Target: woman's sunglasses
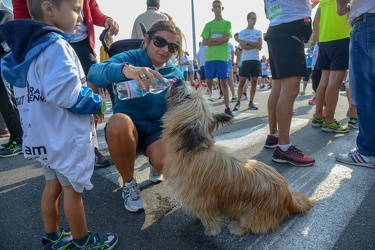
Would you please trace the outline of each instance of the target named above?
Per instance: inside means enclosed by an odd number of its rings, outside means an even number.
[[[168,50],[170,53],[174,53],[178,50],[180,46],[176,43],[168,43],[163,37],[159,36],[151,36],[151,38],[153,41],[153,43],[156,47],[161,48],[166,47],[164,46],[168,45]]]

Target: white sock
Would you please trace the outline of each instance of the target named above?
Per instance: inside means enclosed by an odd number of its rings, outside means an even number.
[[[281,144],[278,145],[281,150],[285,152],[286,151],[288,150],[291,145],[292,144],[279,145]]]

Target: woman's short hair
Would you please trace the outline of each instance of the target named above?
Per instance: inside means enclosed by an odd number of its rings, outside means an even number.
[[[163,30],[168,31],[174,34],[176,38],[176,43],[179,44],[179,50],[175,52],[177,59],[178,57],[179,60],[183,53],[182,47],[182,43],[185,38],[181,30],[177,27],[173,21],[167,20],[160,20],[156,22],[155,22],[150,29],[146,32],[146,33],[149,40],[157,31],[159,31]],[[141,48],[145,48],[150,41],[151,40],[146,41],[146,37],[143,42]]]

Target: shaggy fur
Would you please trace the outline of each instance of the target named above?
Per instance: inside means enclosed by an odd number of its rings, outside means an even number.
[[[164,162],[163,173],[176,192],[177,198],[181,200],[182,206],[200,219],[204,226],[206,234],[214,236],[221,232],[223,224],[222,216],[228,216],[231,220],[228,226],[232,234],[241,236],[248,232],[263,234],[271,231],[277,228],[283,219],[292,213],[307,213],[314,204],[314,200],[301,193],[292,192],[283,176],[273,168],[261,162],[254,160],[244,160],[231,153],[224,147],[216,145],[212,136],[219,126],[230,123],[231,117],[223,113],[214,113],[206,98],[204,87],[196,90],[184,82],[179,80],[170,89],[167,98],[167,111],[163,118],[164,127],[163,132],[163,138],[166,142],[167,152]]]

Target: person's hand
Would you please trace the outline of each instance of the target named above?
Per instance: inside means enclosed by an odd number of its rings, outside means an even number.
[[[111,17],[107,17],[105,20],[104,26],[108,31],[111,36],[116,35],[118,34],[119,30],[119,26],[116,21],[114,21]]]
[[[318,3],[319,5],[320,0],[310,0],[311,5],[312,3],[312,8],[314,8]]]
[[[162,81],[163,80],[163,76],[158,72],[147,67],[142,67],[128,66],[123,68],[122,72],[125,77],[130,79],[134,79],[140,89],[146,89],[146,91],[149,91],[149,83],[148,79],[150,82],[155,88],[156,86],[155,77]]]
[[[98,124],[103,122],[105,117],[105,115],[100,115],[102,116],[95,115],[94,118],[95,122]]]
[[[345,2],[341,1],[337,1],[337,14],[341,16],[346,14],[350,12],[350,3],[347,3],[344,1]]]

